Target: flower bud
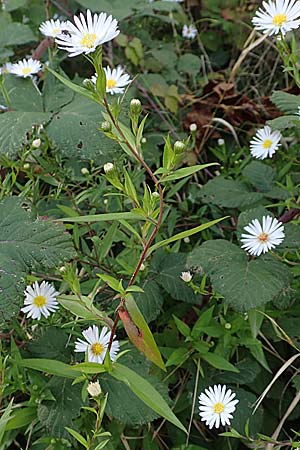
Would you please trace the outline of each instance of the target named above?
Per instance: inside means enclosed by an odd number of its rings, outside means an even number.
[[[176,141],[174,145],[174,149],[175,153],[182,153],[185,149],[186,148],[185,144],[181,141]]]
[[[153,192],[152,195],[152,197],[157,198],[161,197],[159,196],[161,195],[157,192]]]
[[[233,327],[232,326],[231,324],[227,322],[226,324],[225,322],[225,329],[229,330]]]
[[[190,243],[190,238],[189,237],[185,237],[183,240],[185,244],[186,242],[186,244]]]
[[[217,139],[219,140],[217,141],[219,146],[225,145],[223,144],[225,143],[224,139],[220,138],[221,139]]]
[[[59,269],[59,272],[63,273],[66,272],[66,267],[65,266],[61,266]]]
[[[144,263],[142,263],[140,267],[140,271],[144,271],[146,267]]]
[[[96,397],[100,395],[102,391],[98,380],[95,382],[90,382],[87,388],[88,393],[93,397]]]
[[[82,85],[83,83],[84,88],[85,88],[91,91],[95,91],[95,85],[91,79],[84,79]]]
[[[101,131],[106,132],[110,132],[112,127],[110,122],[106,121],[104,121],[103,123],[102,121],[101,127]]]
[[[35,139],[34,139],[32,143],[33,148],[39,148],[41,144],[41,139],[39,138]]]
[[[85,167],[81,168],[81,171],[82,175],[88,175],[89,174],[89,170]]]
[[[193,133],[197,131],[197,124],[195,123],[191,123],[189,127],[190,131]]]
[[[187,283],[191,281],[192,280],[192,276],[190,272],[190,271],[186,272],[182,272],[181,276],[180,277],[183,281]]]
[[[23,169],[28,170],[30,168],[30,164],[28,163],[24,163],[23,168]]]
[[[131,114],[137,115],[140,114],[141,110],[141,103],[139,99],[132,99],[130,103],[130,110]]]
[[[147,140],[144,136],[141,140],[141,143],[144,144],[148,141]]]
[[[107,163],[105,164],[104,165],[104,171],[106,174],[112,171],[113,171],[114,167],[114,164],[112,163]]]

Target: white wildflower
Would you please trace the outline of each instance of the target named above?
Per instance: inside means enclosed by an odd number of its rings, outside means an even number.
[[[11,64],[10,66],[9,73],[10,73],[23,78],[32,77],[32,75],[37,73],[42,70],[42,67],[39,61],[29,58],[27,61],[24,57],[24,59],[18,62],[19,63]]]
[[[187,283],[191,281],[192,280],[192,276],[190,272],[191,271],[186,271],[188,272],[182,272],[180,277],[183,281]]]
[[[58,303],[56,300],[56,298],[59,294],[51,284],[47,282],[43,281],[40,286],[37,281],[31,286],[27,286],[24,292],[25,296],[24,307],[20,310],[25,313],[27,318],[31,318],[40,320],[41,316],[47,317],[58,308]]]
[[[264,128],[257,131],[255,136],[250,142],[250,151],[252,156],[259,159],[264,159],[268,157],[272,157],[273,155],[281,145],[280,142],[282,136],[280,132],[276,130],[272,131],[271,127],[265,126]]]
[[[92,326],[82,332],[82,334],[86,340],[78,339],[75,344],[75,352],[87,352],[88,361],[102,364],[104,360],[107,349],[109,344],[111,333],[107,327],[103,327],[99,335],[99,328],[94,325]],[[117,354],[119,351],[119,343],[116,339],[112,344],[110,351],[110,357],[113,362],[116,358]]]
[[[300,22],[300,2],[297,0],[269,0],[267,1],[263,1],[263,8],[259,8],[252,20],[254,27],[258,30],[270,35],[282,33],[283,36],[290,30],[299,28]]]
[[[61,22],[60,20],[55,20],[51,19],[43,22],[42,23],[39,28],[40,31],[44,36],[49,37],[55,38],[61,34],[67,27],[65,22]]]
[[[96,397],[100,395],[102,391],[98,380],[95,382],[90,382],[87,388],[88,393],[93,397]]]
[[[56,39],[59,48],[68,51],[70,57],[76,56],[83,53],[88,54],[94,52],[98,46],[115,38],[119,33],[117,20],[103,12],[99,14],[92,15],[90,10],[87,10],[87,18],[81,12],[79,16],[80,17],[74,16],[74,20],[75,24],[69,21],[66,22],[66,26],[68,33],[59,35]]]
[[[244,228],[244,229],[248,234],[243,233],[241,236],[242,248],[243,248],[252,255],[258,256],[262,253],[265,253],[283,242],[285,236],[284,231],[284,227],[282,223],[275,218],[274,219],[270,216],[263,216],[261,224],[258,219],[255,219]]]
[[[185,24],[183,27],[182,32],[182,36],[185,38],[189,39],[193,39],[197,36],[198,32],[197,28],[192,24],[188,25]]]
[[[236,410],[236,405],[240,400],[233,400],[236,395],[229,388],[227,391],[226,385],[214,385],[214,386],[204,390],[206,391],[200,394],[199,399],[199,413],[201,420],[206,422],[206,424],[210,429],[214,427],[219,428],[220,425],[224,426],[226,425],[230,425],[230,420],[233,418],[232,413]]]
[[[132,81],[129,76],[124,70],[121,66],[117,66],[117,68],[111,69],[108,65],[104,70],[106,77],[106,92],[112,94],[122,94],[124,91],[126,86]],[[92,82],[96,84],[97,78],[97,74],[96,74],[91,78]]]

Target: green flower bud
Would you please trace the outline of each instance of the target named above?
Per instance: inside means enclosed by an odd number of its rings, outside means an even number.
[[[106,163],[104,166],[104,171],[106,174],[113,171],[114,169],[114,164],[109,162],[110,163]]]
[[[101,127],[101,131],[106,132],[110,132],[112,127],[110,122],[106,121],[104,121],[103,123],[102,121]]]
[[[88,79],[84,79],[83,82],[83,86],[87,89],[93,92],[95,91],[95,85],[92,80]]]
[[[136,115],[140,114],[141,110],[141,103],[139,99],[132,99],[130,103],[130,110],[131,114]]]
[[[184,152],[184,151],[186,147],[184,143],[185,142],[180,141],[176,141],[174,145],[174,149],[175,153],[180,153]]]

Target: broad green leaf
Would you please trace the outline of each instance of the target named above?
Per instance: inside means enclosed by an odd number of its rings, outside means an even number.
[[[163,294],[160,288],[156,281],[150,280],[145,280],[141,286],[143,290],[143,293],[139,293],[135,294],[135,300],[143,316],[148,323],[155,319],[160,314],[163,303]]]
[[[276,172],[273,168],[266,164],[259,161],[251,161],[242,171],[243,175],[248,178],[252,185],[260,191],[263,192],[267,192],[271,190],[275,185]]]
[[[267,125],[271,126],[273,130],[282,130],[299,126],[299,116],[295,115],[285,115],[287,116],[283,116],[267,121]]]
[[[248,188],[246,184],[240,181],[227,179],[219,175],[204,185],[202,189],[199,192],[199,196],[203,202],[223,207],[234,208],[247,207],[258,202],[264,198],[263,194],[258,192],[253,192]]]
[[[90,215],[74,217],[70,217],[66,218],[58,219],[58,221],[77,223],[101,222],[113,221],[116,220],[146,220],[145,217],[139,215],[131,212],[122,212],[120,213],[107,213],[94,215]]]
[[[51,392],[55,400],[43,400],[38,406],[38,418],[44,428],[46,433],[53,437],[66,438],[71,438],[66,430],[66,427],[73,427],[73,419],[80,415],[80,410],[83,405],[83,402],[81,396],[81,385],[73,385],[70,380],[53,377],[48,383],[45,388]]]
[[[172,352],[168,359],[166,363],[166,367],[168,367],[174,365],[181,365],[191,354],[191,352],[187,349],[183,347],[179,347]]]
[[[210,365],[220,370],[230,371],[233,372],[238,373],[239,371],[238,369],[224,358],[221,356],[215,353],[208,352],[206,353],[201,354],[201,358],[208,362]]]
[[[30,213],[21,207],[22,203],[22,199],[17,197],[10,197],[0,203],[0,322],[8,319],[18,312],[24,298],[23,293],[25,282],[24,278],[25,274],[33,270],[39,272],[45,269],[50,269],[73,257],[74,251],[71,239],[68,233],[65,232],[64,227],[51,221],[35,219]]]
[[[129,338],[136,347],[151,361],[165,371],[165,366],[153,336],[145,320],[131,294],[127,294],[125,303],[126,309],[119,308],[119,314]]]
[[[28,0],[6,0],[5,3],[5,11],[7,12],[15,10],[22,7],[26,6]]]
[[[270,255],[266,255],[250,260],[246,252],[237,246],[225,240],[216,240],[206,242],[192,252],[188,260],[189,265],[195,267],[201,267],[204,272],[210,277],[213,288],[216,292],[224,297],[224,302],[239,311],[247,311],[265,304],[276,299],[279,295],[283,296],[288,294],[290,288],[289,277],[289,272],[286,266]]]
[[[181,168],[168,175],[167,176],[162,178],[161,181],[163,183],[168,181],[172,181],[180,179],[191,175],[199,171],[211,166],[216,165],[216,163],[208,163],[210,164],[206,164],[193,166]]]
[[[263,410],[261,406],[253,415],[253,406],[256,401],[256,396],[252,393],[240,388],[235,388],[234,391],[239,402],[236,407],[236,411],[234,412],[232,421],[231,425],[237,432],[244,435],[245,431],[245,424],[249,418],[250,422],[249,423],[250,436],[255,439],[256,437],[256,433],[262,429],[263,423]]]
[[[29,358],[40,358],[54,360],[58,360],[67,363],[70,361],[73,352],[68,344],[69,334],[58,326],[56,327],[51,326],[47,327],[43,327],[40,333],[35,336],[28,344],[26,350],[28,350],[28,354],[26,356]]]
[[[0,154],[12,157],[16,156],[21,150],[27,139],[27,133],[32,131],[32,127],[43,124],[44,125],[50,120],[51,116],[49,113],[33,112],[28,112],[10,111],[0,115],[0,132],[1,136],[0,149]]]
[[[217,219],[206,223],[194,228],[177,234],[167,239],[161,241],[151,246],[149,250],[148,254],[152,253],[155,250],[178,240],[180,240],[195,234],[208,228],[218,223],[226,218],[227,217],[222,217],[224,218]]]
[[[60,74],[56,72],[48,66],[45,65],[44,67],[61,82],[70,89],[78,94],[79,94],[87,98],[92,101],[96,102],[96,100],[92,92],[72,82]]]
[[[31,112],[38,112],[43,113],[43,99],[41,94],[31,78],[24,79],[17,77],[13,75],[6,74],[4,77],[4,85],[8,95],[11,104],[12,112],[17,111],[30,113]],[[3,97],[3,103],[7,103]],[[41,114],[41,118],[43,118],[43,114]],[[40,120],[36,123],[39,124]],[[49,114],[49,119],[51,117]],[[32,130],[28,130],[29,132]]]
[[[17,22],[9,23],[5,27],[0,30],[0,47],[13,45],[14,46],[23,44],[37,40],[30,27],[27,25]]]
[[[142,400],[151,408],[168,421],[183,431],[186,432],[185,428],[172,411],[166,402],[160,394],[155,390],[151,384],[139,375],[130,369],[116,362],[110,375],[123,382]]]
[[[201,67],[201,59],[196,55],[189,53],[185,53],[179,57],[177,66],[178,72],[182,72],[186,73],[195,77],[199,72]]]

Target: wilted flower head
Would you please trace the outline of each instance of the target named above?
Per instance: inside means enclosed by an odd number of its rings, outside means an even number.
[[[248,235],[244,233],[241,235],[242,247],[252,255],[258,256],[262,253],[265,253],[283,242],[285,236],[284,231],[284,225],[275,218],[274,219],[270,216],[263,216],[262,220],[262,224],[256,219],[252,220],[252,222],[243,229],[249,233]]]
[[[9,73],[10,73],[23,78],[32,77],[32,75],[37,73],[42,70],[42,67],[39,61],[29,58],[27,61],[24,57],[24,59],[18,62],[19,63],[11,64],[10,66]]]
[[[182,32],[182,36],[188,39],[193,39],[197,36],[198,32],[197,28],[192,24],[188,25],[185,24],[183,27]]]
[[[102,391],[98,380],[95,382],[90,382],[87,388],[88,393],[93,397],[96,397],[100,395]]]
[[[61,34],[56,38],[56,42],[59,48],[68,51],[70,57],[76,56],[82,53],[87,54],[94,52],[98,46],[115,38],[119,33],[117,20],[103,12],[99,14],[92,15],[91,11],[88,8],[86,18],[81,12],[79,16],[74,16],[74,24],[68,20],[66,23],[67,34]]]
[[[218,429],[220,425],[224,426],[226,425],[230,425],[230,420],[233,418],[232,413],[236,410],[236,405],[240,400],[233,400],[236,395],[230,389],[226,390],[226,385],[214,385],[214,386],[204,390],[206,391],[200,394],[199,399],[199,414],[202,421],[205,421],[207,426],[211,429],[214,427]]]
[[[107,349],[109,344],[111,333],[107,327],[103,327],[100,334],[97,326],[93,325],[93,326],[82,332],[82,334],[86,340],[78,339],[75,344],[75,352],[87,352],[88,361],[102,364],[104,360]],[[112,344],[110,351],[110,357],[113,362],[116,358],[117,354],[119,351],[119,343],[116,339]]]
[[[25,296],[24,307],[20,310],[25,313],[27,318],[31,318],[35,319],[40,320],[41,316],[47,317],[58,308],[58,303],[56,300],[56,298],[59,294],[51,284],[47,282],[43,281],[40,286],[37,281],[31,286],[27,286],[24,292]]]
[[[263,33],[271,35],[281,33],[284,35],[290,30],[298,28],[300,24],[300,4],[299,0],[269,0],[263,2],[263,8],[259,8],[252,20],[255,28]]]
[[[42,23],[39,28],[40,32],[45,36],[54,38],[60,35],[65,28],[66,30],[66,23],[61,21],[57,19],[57,20],[50,19],[43,22]]]
[[[192,280],[192,276],[190,272],[191,271],[186,271],[188,272],[182,272],[180,277],[183,281],[188,283],[189,282]]]
[[[276,130],[272,131],[271,127],[265,126],[264,128],[257,131],[255,136],[250,142],[250,151],[252,156],[260,159],[264,159],[268,157],[272,157],[273,155],[281,145],[280,142],[282,136],[280,132]]]

